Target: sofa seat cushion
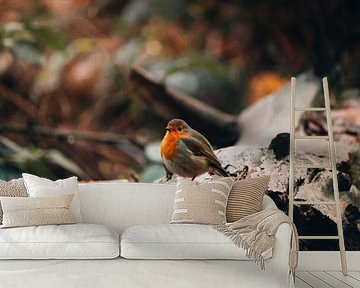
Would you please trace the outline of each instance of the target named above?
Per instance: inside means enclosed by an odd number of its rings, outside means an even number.
[[[221,233],[217,231],[209,225],[193,224],[165,224],[161,225],[137,226],[128,228],[122,235],[121,244],[121,256],[130,259],[224,259],[249,260],[244,249],[236,247],[230,239]],[[263,254],[264,258],[268,259],[272,257],[272,251],[271,249]]]
[[[0,229],[0,259],[93,259],[114,258],[119,256],[119,238],[117,234],[106,227],[101,225],[78,223],[80,224],[60,225],[32,226],[26,227],[4,228]]]

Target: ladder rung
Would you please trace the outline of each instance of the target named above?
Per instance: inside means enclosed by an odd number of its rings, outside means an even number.
[[[324,107],[297,107],[296,106],[295,111],[326,111],[326,108]]]
[[[296,205],[334,205],[337,203],[334,201],[294,201],[292,202]]]
[[[296,165],[295,163],[294,168],[325,168],[330,169],[333,167],[329,164],[318,164],[298,165]]]
[[[329,138],[329,136],[295,136],[294,139],[297,140],[309,140],[307,139],[312,140],[328,140]]]
[[[317,239],[322,239],[326,240],[335,239],[339,239],[339,237],[337,236],[298,236],[299,239],[305,239],[303,240],[310,239],[308,240],[312,239],[316,240]]]

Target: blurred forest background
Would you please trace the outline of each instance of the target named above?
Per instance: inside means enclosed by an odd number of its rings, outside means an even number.
[[[290,77],[312,68],[317,76],[328,75],[337,96],[359,97],[359,68],[359,2],[330,0],[314,1],[259,0],[251,1],[179,0],[175,1],[155,0],[144,1],[104,0],[26,0],[0,0],[0,179],[16,178],[24,171],[54,179],[76,174],[82,179],[126,179],[147,181],[154,176],[147,170],[152,158],[144,152],[156,149],[150,144],[162,138],[167,120],[176,117],[184,117],[197,129],[204,133],[217,148],[235,144],[241,134],[231,124],[242,109],[281,87]]]
[[[347,249],[360,251],[360,149],[353,149],[360,144],[360,0],[320,0],[316,1],[284,0],[178,0],[174,1],[160,0],[0,0],[0,179],[6,180],[21,177],[22,171],[53,179],[77,175],[81,181],[123,179],[130,181],[151,182],[165,174],[159,156],[159,142],[164,134],[165,125],[171,118],[182,118],[208,138],[215,148],[223,148],[244,142],[246,133],[239,128],[239,120],[245,108],[265,100],[269,94],[283,87],[292,76],[311,71],[320,79],[326,75],[329,79],[336,141],[345,141],[352,150],[346,151],[347,159],[338,164],[340,191],[348,191],[341,196]],[[309,206],[295,211],[300,220],[298,229],[312,223],[310,234],[337,232],[330,211]],[[331,185],[331,180],[323,170],[309,169],[306,178],[297,178],[297,186],[303,199],[307,199],[306,193],[313,190],[315,183],[323,188],[321,198]],[[312,135],[324,135],[326,128],[324,114],[319,116],[312,114],[302,118],[300,125],[304,133]],[[272,167],[268,172],[283,175],[283,169],[288,170],[288,160],[263,150],[261,166]],[[287,185],[267,190],[280,209],[287,210]],[[337,249],[337,244],[323,245],[322,241],[303,242],[300,249]],[[260,112],[248,126],[258,129],[256,119],[263,118]],[[279,147],[280,155],[289,146]]]

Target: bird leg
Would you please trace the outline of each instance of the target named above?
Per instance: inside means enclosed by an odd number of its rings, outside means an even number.
[[[173,174],[171,173],[166,173],[166,180],[168,181],[172,179]]]
[[[166,180],[168,181],[172,179],[173,173],[169,171],[165,165],[163,165],[166,172]]]
[[[230,164],[227,164],[224,168],[224,170],[228,171],[226,170],[230,167],[232,167],[236,169],[236,167]]]

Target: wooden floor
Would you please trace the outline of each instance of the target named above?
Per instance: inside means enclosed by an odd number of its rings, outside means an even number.
[[[339,288],[360,288],[360,271],[350,271],[348,276],[344,276],[340,271],[296,271],[296,280],[295,284],[296,288],[332,288],[330,287]]]

